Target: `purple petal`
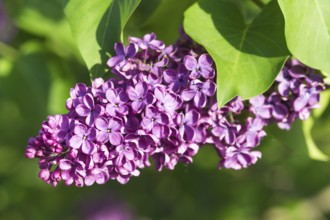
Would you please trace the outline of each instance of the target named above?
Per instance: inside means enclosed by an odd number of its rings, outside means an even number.
[[[265,103],[265,97],[263,95],[259,95],[259,96],[254,97],[249,100],[250,104],[251,104],[256,107],[261,106]]]
[[[81,124],[76,124],[78,125],[75,125],[74,129],[74,133],[80,136],[81,137],[87,133],[87,127],[85,125]]]
[[[294,109],[295,111],[299,111],[305,107],[307,105],[309,97],[309,94],[304,94],[304,95],[297,98],[294,102]]]
[[[198,62],[199,66],[206,67],[211,67],[213,63],[213,62],[212,58],[207,54],[203,53],[205,54],[203,54],[199,57]]]
[[[149,104],[146,108],[145,113],[145,117],[150,118],[154,117],[157,113],[157,109],[154,107],[150,105]]]
[[[84,142],[83,140],[82,147],[82,152],[89,155],[93,154],[93,153],[96,149],[94,143],[93,143],[89,141],[85,140]]]
[[[256,114],[261,117],[265,119],[269,119],[271,116],[271,107],[269,106],[260,106],[262,107],[258,107],[256,110]]]
[[[194,98],[194,105],[199,108],[201,108],[205,107],[207,99],[206,101],[206,95],[203,93],[199,92],[197,93],[196,94]]]
[[[260,141],[260,139],[257,132],[247,132],[246,137],[246,143],[248,147],[254,147],[258,145]]]
[[[133,101],[132,104],[132,108],[135,112],[139,113],[143,108],[145,105],[143,102],[139,101]]]
[[[228,144],[233,144],[235,142],[236,136],[234,132],[230,129],[226,129],[225,132],[225,142]]]
[[[129,86],[126,90],[128,96],[130,100],[134,101],[139,99],[139,97],[136,91],[133,87]]]
[[[117,55],[125,56],[125,49],[123,43],[115,43],[114,48],[116,52],[116,56]]]
[[[143,97],[147,94],[148,89],[148,85],[144,82],[140,83],[139,83],[135,86],[136,94],[140,97],[138,98]]]
[[[80,116],[85,117],[92,111],[84,105],[83,104],[79,104],[75,109],[76,113]]]
[[[164,76],[162,77],[164,77],[164,81],[167,83],[171,83],[174,82],[177,78],[177,74],[175,70],[171,69],[168,69],[163,72]]]
[[[280,103],[278,103],[274,105],[273,109],[272,114],[275,119],[279,119],[280,120],[286,117],[288,113],[288,110],[286,106]]]
[[[147,118],[143,118],[141,124],[144,129],[148,131],[151,131],[153,127],[153,121],[151,119]]]
[[[209,80],[207,81],[203,84],[202,91],[205,95],[209,96],[213,96],[216,90],[216,86],[215,83]]]
[[[195,96],[196,95],[196,91],[190,89],[186,89],[182,91],[181,96],[184,101],[188,101],[192,100]]]
[[[123,103],[125,103],[129,101],[129,99],[125,91],[120,91],[118,95],[119,100]]]
[[[202,68],[201,71],[200,70],[202,76],[206,79],[211,79],[215,77],[215,72],[213,68]]]
[[[197,66],[197,60],[195,59],[196,58],[190,55],[186,55],[184,58],[184,61],[183,61],[186,68],[191,71],[192,70],[196,68]]]
[[[95,180],[94,176],[92,175],[88,175],[90,176],[86,176],[84,180],[84,182],[86,186],[90,186],[94,184]]]
[[[131,148],[127,148],[126,150],[125,148],[125,153],[124,154],[127,160],[133,160],[135,157],[133,150]]]
[[[116,117],[117,118],[111,118],[109,121],[108,128],[109,128],[113,131],[118,131],[123,127],[123,123],[121,119]]]
[[[72,167],[72,162],[70,160],[66,159],[61,159],[59,162],[59,168],[62,170],[70,170]]]
[[[114,56],[110,58],[107,62],[107,65],[111,68],[112,68],[116,66],[120,63],[124,61],[125,59],[125,57],[120,55],[116,56]]]
[[[109,102],[114,103],[116,101],[117,97],[117,95],[113,89],[108,89],[106,92],[106,97]]]
[[[123,139],[123,136],[118,132],[111,132],[109,135],[109,140],[112,145],[117,146],[122,143]]]
[[[137,52],[138,50],[137,46],[135,44],[131,43],[126,47],[126,54],[125,52],[126,57],[133,58]]]
[[[104,118],[97,118],[95,121],[95,127],[100,130],[102,131],[106,131],[108,128],[108,121]]]
[[[198,121],[200,115],[199,114],[196,110],[190,110],[190,111],[186,113],[185,117],[185,121],[187,125],[191,125],[191,126],[195,125]]]
[[[71,137],[69,141],[69,146],[70,146],[75,149],[79,149],[82,144],[83,140],[82,137],[78,136],[79,135],[75,135]]]
[[[143,36],[143,41],[148,42],[150,42],[156,39],[156,34],[154,33],[150,33]]]
[[[94,99],[92,95],[90,94],[86,94],[83,99],[83,102],[87,108],[92,109],[94,108]]]
[[[107,104],[106,107],[106,113],[107,113],[111,116],[116,116],[116,110],[117,108],[112,104]]]
[[[106,143],[109,139],[109,133],[106,131],[102,131],[98,132],[98,134],[96,138],[97,141],[101,143]]]
[[[188,125],[185,125],[184,128],[184,132],[185,136],[184,136],[187,141],[192,141],[194,137],[195,132],[194,128]]]
[[[156,87],[154,91],[154,94],[156,98],[157,99],[162,102],[164,100],[165,94],[164,90],[162,88],[158,87]]]

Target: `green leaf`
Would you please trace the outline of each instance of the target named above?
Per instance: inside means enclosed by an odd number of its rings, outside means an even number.
[[[279,0],[279,4],[285,19],[285,35],[288,47],[291,53],[302,62],[314,68],[322,70],[326,72],[330,72],[330,1],[326,0]]]
[[[127,21],[140,2],[142,0],[96,0],[90,1],[70,0],[65,7],[65,13],[69,21],[73,35],[84,60],[90,72],[91,79],[102,76],[106,71],[107,68],[106,63],[110,55],[114,55],[114,43],[121,41],[123,29]]]
[[[151,15],[142,25],[141,30],[146,33],[147,32],[154,32],[157,34],[158,38],[168,44],[172,43],[179,38],[179,28],[181,27],[183,20],[183,13],[190,5],[197,0],[179,0],[181,1],[173,0],[162,0],[159,5],[156,9]],[[173,14],[173,16],[168,16],[169,14]],[[153,1],[155,0],[150,0]]]
[[[185,13],[184,26],[185,30],[193,39],[204,47],[215,61],[217,68],[217,98],[220,107],[236,96],[240,96],[244,99],[248,99],[266,91],[270,86],[279,72],[288,56],[289,52],[286,47],[284,35],[284,20],[277,2],[273,1],[265,7],[261,13],[250,23],[246,24],[238,8],[233,3],[220,0],[205,0],[194,4]]]
[[[307,147],[310,158],[317,160],[324,161],[328,161],[329,159],[330,158],[321,151],[319,149],[315,143],[311,134],[314,123],[314,121],[313,117],[309,117],[307,120],[303,121],[302,126],[303,131]]]

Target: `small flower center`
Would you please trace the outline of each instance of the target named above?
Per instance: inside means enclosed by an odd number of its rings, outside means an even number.
[[[119,103],[115,103],[115,105],[113,106],[118,107],[119,105]]]
[[[87,139],[86,135],[83,135],[82,139],[85,140]]]
[[[111,133],[111,129],[109,127],[107,130],[107,133]]]
[[[138,101],[142,101],[142,100],[141,96],[138,100]]]
[[[155,120],[155,118],[153,116],[151,120],[154,122]]]

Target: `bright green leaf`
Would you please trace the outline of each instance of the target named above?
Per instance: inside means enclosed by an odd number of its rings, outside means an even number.
[[[65,10],[65,13],[69,21],[73,35],[90,72],[90,77],[95,78],[101,76],[105,73],[107,68],[106,63],[109,57],[109,54],[114,54],[114,43],[122,40],[122,35],[123,29],[127,21],[141,0],[96,0],[90,1],[72,0],[67,3]]]
[[[284,20],[277,2],[273,1],[265,7],[261,13],[250,23],[246,24],[238,8],[232,3],[221,0],[205,0],[194,4],[185,13],[184,26],[185,30],[193,39],[206,48],[216,63],[217,69],[217,97],[219,106],[223,105],[234,97],[240,95],[243,99],[247,99],[262,93],[268,89],[281,69],[289,53],[286,47],[284,35]]]
[[[291,53],[302,62],[314,68],[322,70],[326,72],[330,72],[330,0],[279,0],[279,4],[284,15],[285,21],[285,34],[288,47]]]

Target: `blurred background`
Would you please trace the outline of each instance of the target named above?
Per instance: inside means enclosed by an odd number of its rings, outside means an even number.
[[[131,179],[125,186],[111,180],[106,185],[95,185],[83,188],[67,187],[62,184],[55,188],[44,183],[38,176],[39,167],[36,160],[29,160],[24,157],[25,148],[29,137],[37,135],[41,123],[49,114],[66,113],[65,102],[69,95],[69,89],[79,81],[90,85],[88,72],[72,39],[69,27],[64,16],[62,6],[65,1],[61,0],[0,0],[0,219],[9,220],[79,219],[98,220],[177,220],[213,219],[246,220],[262,219],[269,220],[317,220],[330,219],[330,163],[309,159],[300,123],[296,123],[290,132],[280,132],[275,129],[271,129],[259,148],[264,155],[256,165],[242,171],[217,170],[218,157],[211,147],[202,148],[190,166],[179,164],[174,171],[163,170],[160,174],[151,167],[144,170],[139,177]],[[160,39],[170,43],[178,37],[177,29],[180,25],[182,17],[176,16],[166,17],[166,24],[163,19],[168,10],[179,14],[194,1],[184,0],[179,3],[174,0],[143,1],[127,25],[126,34],[139,36],[150,31],[155,31]],[[330,156],[330,109],[326,108],[313,127],[312,134],[316,143],[324,153]],[[246,16],[257,9],[252,5]]]

